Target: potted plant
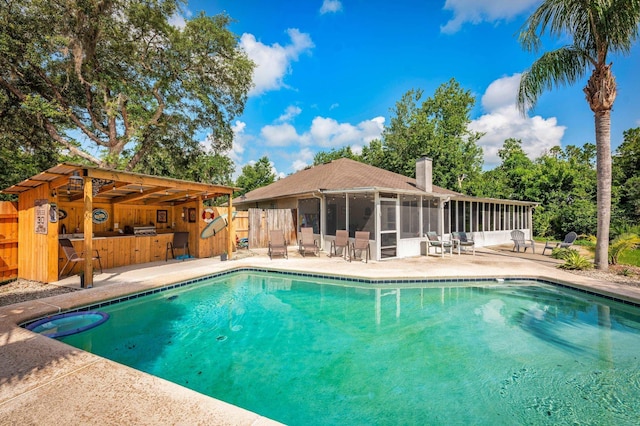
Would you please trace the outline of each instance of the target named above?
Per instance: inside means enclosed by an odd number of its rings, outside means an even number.
[[[221,255],[220,257],[221,261],[227,261],[227,253],[225,250]]]

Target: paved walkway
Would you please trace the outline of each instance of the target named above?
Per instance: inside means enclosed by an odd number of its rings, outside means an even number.
[[[140,266],[112,269],[96,275],[93,288],[58,296],[0,307],[0,424],[93,424],[110,425],[133,424],[222,424],[249,425],[272,424],[271,420],[168,382],[25,330],[16,325],[31,319],[104,300],[142,291],[191,278],[239,267],[259,267],[371,278],[524,277],[547,279],[640,303],[640,288],[621,286],[574,275],[555,268],[557,261],[540,255],[512,253],[508,246],[491,249],[478,249],[475,256],[470,254],[420,257],[378,262],[348,262],[341,258],[329,258],[323,253],[318,257],[303,258],[291,247],[289,259],[269,259],[264,250],[239,252],[237,259],[225,262],[214,259],[191,259],[183,261],[156,262]],[[79,278],[75,275],[56,284],[79,287]]]

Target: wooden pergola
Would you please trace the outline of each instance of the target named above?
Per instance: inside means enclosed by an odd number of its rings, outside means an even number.
[[[84,253],[93,253],[94,218],[93,217],[94,205],[121,206],[166,208],[175,218],[181,206],[195,205],[196,217],[200,218],[204,211],[203,200],[224,196],[228,197],[227,210],[229,233],[226,250],[229,256],[233,254],[234,243],[232,195],[237,188],[134,173],[68,163],[62,163],[1,191],[7,194],[18,195],[19,223],[19,249],[23,254],[34,249],[34,254],[45,248],[48,253],[46,282],[50,282],[54,273],[57,280],[57,268],[53,268],[53,262],[57,265],[58,251],[58,227],[51,227],[44,237],[36,235],[32,224],[37,220],[34,213],[36,200],[48,200],[48,204],[82,203],[82,222],[84,233]],[[85,285],[91,286],[93,279],[93,263],[87,260],[84,264]],[[24,255],[19,255],[19,265],[25,266],[29,264]],[[191,225],[198,231],[198,223]]]

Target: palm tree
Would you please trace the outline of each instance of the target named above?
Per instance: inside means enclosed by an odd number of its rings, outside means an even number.
[[[519,38],[524,50],[537,52],[541,45],[541,37],[548,35],[552,37],[570,36],[573,42],[556,50],[544,53],[521,78],[517,102],[521,113],[533,107],[543,91],[559,86],[572,84],[584,77],[590,68],[592,72],[584,90],[589,106],[594,113],[597,154],[597,240],[595,262],[597,269],[608,270],[609,231],[611,211],[611,177],[610,114],[617,92],[616,84],[611,68],[613,63],[607,63],[607,53],[629,55],[633,43],[638,36],[640,20],[640,0],[545,0],[523,25]]]

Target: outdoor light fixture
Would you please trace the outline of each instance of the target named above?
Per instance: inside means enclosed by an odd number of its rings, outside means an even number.
[[[68,195],[71,191],[78,191],[83,189],[84,185],[84,180],[80,175],[78,171],[74,171],[70,177],[68,182],[67,191]]]

